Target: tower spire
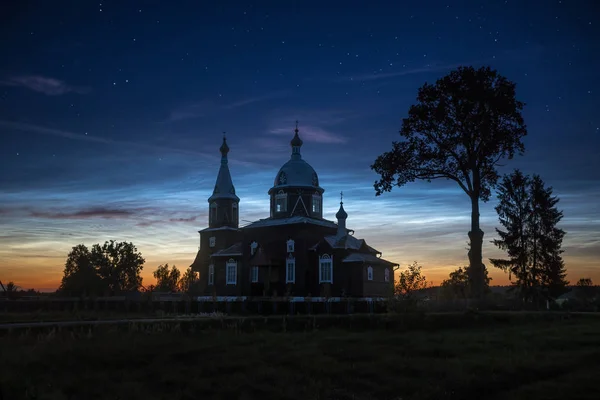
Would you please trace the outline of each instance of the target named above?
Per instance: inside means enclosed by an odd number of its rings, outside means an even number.
[[[299,136],[298,121],[296,121],[296,124],[294,132],[295,132],[293,139],[291,140],[292,154],[291,158],[294,160],[298,160],[302,158],[301,157],[300,149],[303,143]]]
[[[343,207],[343,192],[340,192],[340,207],[337,213],[336,212],[336,217],[338,221],[338,225],[337,236],[340,238],[347,235],[346,224],[346,220],[348,216],[346,212]]]
[[[226,132],[223,132],[223,140],[220,150],[222,156],[221,163],[223,164],[227,164],[228,162],[227,155],[229,151],[229,148],[226,141]]]

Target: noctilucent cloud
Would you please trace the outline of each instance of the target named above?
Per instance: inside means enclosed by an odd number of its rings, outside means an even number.
[[[198,247],[198,231],[207,225],[207,208],[219,165],[222,131],[227,132],[231,173],[240,199],[240,219],[249,221],[269,216],[267,192],[279,167],[289,158],[295,119],[299,121],[303,157],[318,171],[324,192],[324,215],[334,221],[342,190],[350,229],[403,267],[418,259],[428,279],[438,284],[454,268],[465,265],[470,209],[467,196],[452,182],[413,183],[376,198],[372,183],[378,178],[369,168],[377,156],[390,148],[421,84],[431,83],[459,65],[490,66],[517,83],[517,97],[526,103],[524,115],[529,130],[526,155],[506,163],[502,173],[518,167],[529,173],[538,173],[553,188],[565,216],[560,226],[567,231],[564,256],[571,282],[586,276],[600,283],[600,159],[600,74],[600,21],[596,1],[525,1],[452,1],[368,2],[259,1],[173,2],[115,1],[94,2],[11,2],[3,8],[0,24],[5,39],[0,45],[0,281],[13,281],[21,287],[53,290],[59,285],[66,256],[73,245],[102,243],[106,240],[132,241],[145,256],[144,284],[152,283],[151,272],[163,262],[185,269],[193,260]],[[484,259],[503,255],[490,243],[498,226],[494,198],[482,207],[481,220],[485,234]],[[496,284],[506,284],[509,278],[486,263]]]

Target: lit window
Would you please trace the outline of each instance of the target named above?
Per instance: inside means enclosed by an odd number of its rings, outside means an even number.
[[[213,202],[210,206],[210,214],[209,223],[212,224],[216,223],[217,221],[217,204]]]
[[[386,268],[384,272],[384,278],[385,282],[389,282],[390,278],[390,272],[388,268]]]
[[[320,213],[321,207],[321,196],[318,194],[314,194],[312,197],[312,212],[315,213]]]
[[[215,238],[214,236],[209,238],[209,247],[215,247],[216,243],[216,236]]]
[[[287,242],[287,252],[289,253],[293,253],[295,250],[295,243],[293,239],[289,239]]]
[[[252,266],[251,271],[251,282],[254,283],[258,282],[259,272],[259,267],[257,266]]]
[[[373,279],[373,270],[372,266],[368,266],[367,269],[367,279],[370,281],[374,280]]]
[[[215,265],[211,264],[208,269],[208,285],[213,285],[214,283],[214,266]]]
[[[258,245],[259,244],[255,241],[253,241],[250,245],[251,255],[254,255],[257,249]]]
[[[226,264],[226,284],[236,285],[237,281],[237,263],[234,259],[229,259],[229,260]]]
[[[327,282],[332,283],[333,267],[332,259],[333,258],[326,254],[321,256],[319,262],[319,283]]]
[[[289,258],[287,259],[286,268],[286,283],[294,283],[295,281],[295,258]]]
[[[284,192],[280,190],[277,194],[276,197],[276,206],[275,208],[276,212],[283,212],[287,211],[287,196]]]

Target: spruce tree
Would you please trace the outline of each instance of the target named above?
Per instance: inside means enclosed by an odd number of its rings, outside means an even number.
[[[557,227],[563,216],[562,211],[558,210],[557,205],[559,201],[558,197],[554,196],[552,187],[546,187],[539,175],[534,175],[531,181],[530,193],[532,205],[532,220],[530,226],[531,235],[533,243],[532,262],[534,273],[538,278],[538,282],[543,292],[551,297],[556,297],[562,294],[568,284],[566,280],[566,270],[562,256],[563,251],[561,247],[565,231]]]
[[[522,297],[528,297],[531,284],[531,278],[529,266],[530,244],[529,240],[528,221],[531,215],[531,206],[528,189],[529,179],[518,169],[509,175],[505,175],[497,190],[497,195],[499,202],[495,209],[498,214],[500,223],[506,230],[495,229],[500,238],[492,241],[497,247],[507,252],[508,259],[490,259],[492,265],[509,273],[509,280],[514,275],[516,280],[514,284],[520,289]]]
[[[563,293],[567,284],[565,267],[562,258],[562,242],[565,232],[557,226],[564,214],[557,209],[558,198],[554,195],[551,187],[546,187],[538,174],[530,178],[517,169],[511,174],[505,176],[497,191],[499,203],[496,207],[500,223],[506,230],[495,229],[500,239],[493,240],[494,244],[507,252],[508,259],[490,259],[493,265],[516,277],[515,286],[519,288],[522,299],[527,300],[544,296],[556,297]]]

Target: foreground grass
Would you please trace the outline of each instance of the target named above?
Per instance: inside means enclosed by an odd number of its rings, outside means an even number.
[[[572,318],[559,320],[431,331],[413,330],[404,332],[379,330],[360,332],[334,330],[293,333],[258,332],[242,333],[224,330],[187,333],[94,332],[87,337],[72,338],[67,335],[48,335],[41,339],[29,336],[0,338],[0,381],[4,398],[77,399],[381,399],[598,399],[597,377],[600,373],[600,318]]]

